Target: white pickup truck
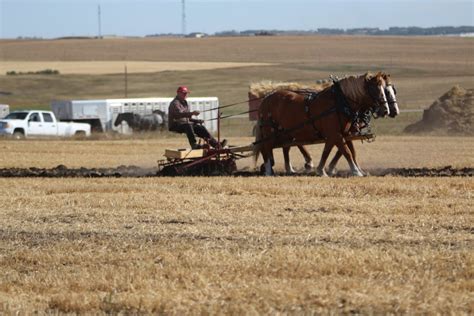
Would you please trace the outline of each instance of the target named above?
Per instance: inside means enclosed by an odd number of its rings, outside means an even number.
[[[91,130],[91,126],[86,123],[58,122],[53,112],[36,110],[25,110],[23,111],[16,111],[12,112],[2,119],[0,119],[0,135],[12,136],[14,138],[18,139],[32,137],[51,137],[55,136],[59,137],[80,136],[90,136]]]

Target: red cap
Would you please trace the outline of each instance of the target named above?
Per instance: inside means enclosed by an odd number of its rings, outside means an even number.
[[[185,86],[180,86],[179,88],[178,86],[177,93],[190,93],[189,89]]]

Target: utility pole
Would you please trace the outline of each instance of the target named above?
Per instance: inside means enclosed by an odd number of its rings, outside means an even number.
[[[100,39],[102,38],[101,25],[101,8],[99,4],[98,7],[98,38]]]
[[[185,0],[182,0],[182,35],[185,36],[186,34],[186,19],[185,4]]]
[[[125,63],[124,68],[124,83],[125,87],[124,85],[125,98],[129,97],[128,96],[128,75],[127,66]]]

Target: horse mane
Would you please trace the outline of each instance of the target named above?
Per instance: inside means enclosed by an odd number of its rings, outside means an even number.
[[[390,85],[392,84],[390,74],[388,74],[384,72],[381,73],[383,79],[385,80],[386,84],[386,85]]]
[[[360,96],[365,95],[365,85],[370,75],[369,73],[366,74],[358,77],[352,76],[347,77],[339,81],[342,89],[347,98],[354,100],[358,99]]]

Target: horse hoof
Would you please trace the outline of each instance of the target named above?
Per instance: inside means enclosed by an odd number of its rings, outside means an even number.
[[[335,168],[331,169],[329,169],[327,173],[329,176],[333,177],[337,175],[337,169]]]
[[[296,173],[296,172],[291,165],[287,166],[286,165],[285,170],[287,175],[292,175]]]
[[[325,170],[324,169],[320,170],[322,169],[316,169],[316,175],[322,177],[328,177],[328,176]]]
[[[268,172],[267,167],[266,169],[265,164],[262,164],[260,167],[260,174],[266,176],[271,176],[275,175],[273,168],[270,169],[270,172]]]
[[[314,167],[313,163],[312,162],[310,163],[305,163],[304,167],[307,172],[308,170],[308,172],[312,170]]]

